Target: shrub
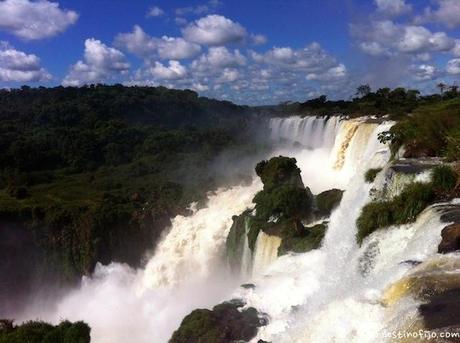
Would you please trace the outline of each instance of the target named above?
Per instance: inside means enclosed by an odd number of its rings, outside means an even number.
[[[243,303],[225,302],[214,307],[213,310],[201,309],[194,310],[184,318],[179,328],[173,334],[169,342],[172,343],[202,343],[206,342],[221,343],[245,341],[250,341],[257,333],[259,327],[265,325],[265,321],[259,319],[257,311],[255,308],[239,309],[245,305]]]
[[[383,168],[372,168],[374,169],[369,169],[365,174],[365,180],[367,183],[371,183],[374,182],[375,179],[378,174],[382,169]]]
[[[326,225],[322,224],[319,224],[312,227],[306,228],[300,233],[295,232],[294,230],[290,230],[287,235],[282,237],[282,241],[280,246],[278,249],[278,256],[282,256],[288,252],[303,253],[307,252],[311,250],[319,248],[324,237],[326,230]]]
[[[374,201],[364,206],[360,215],[357,220],[357,240],[359,244],[370,234],[379,229],[393,225],[405,224],[414,221],[418,215],[431,203],[435,200],[435,195],[432,184],[421,183],[417,182],[409,185],[405,187],[401,194],[389,201]]]
[[[435,167],[432,171],[432,182],[434,187],[437,192],[446,193],[451,192],[455,187],[457,183],[458,175],[453,168],[447,165],[442,165]]]
[[[435,196],[432,184],[431,184],[417,182],[407,185],[400,195],[396,197],[392,200],[393,204],[392,206],[394,214],[393,213],[394,224],[403,224],[414,221],[419,213],[420,213],[434,200]]]
[[[300,170],[296,164],[296,159],[282,156],[278,156],[270,159],[269,161],[262,161],[258,163],[255,169],[257,174],[261,179],[264,185],[264,190],[268,190],[274,187],[289,184],[297,186],[303,186],[300,175]]]
[[[0,343],[21,343],[25,342],[32,343],[90,343],[90,328],[86,323],[80,322],[72,323],[68,321],[64,321],[56,326],[40,321],[30,321],[18,326],[9,325],[6,327],[0,325]]]
[[[379,228],[389,226],[393,223],[393,209],[391,208],[392,204],[387,201],[381,201],[377,202],[372,202],[364,206],[362,210],[361,214],[357,220],[357,240],[359,244],[370,234]]]

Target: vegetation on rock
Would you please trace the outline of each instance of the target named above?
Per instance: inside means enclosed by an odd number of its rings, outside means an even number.
[[[90,329],[88,325],[83,322],[78,322],[72,323],[68,321],[64,321],[56,326],[43,322],[34,322],[32,321],[24,323],[16,327],[11,320],[0,320],[0,343],[85,343],[90,343]]]
[[[375,179],[378,174],[383,169],[381,168],[374,168],[367,170],[364,177],[365,177],[365,181],[368,183],[370,183],[374,182]]]
[[[318,249],[320,246],[325,234],[327,227],[324,223],[309,227],[304,227],[299,231],[295,230],[292,228],[284,232],[281,243],[280,247],[278,249],[278,256],[281,256],[289,252],[300,253],[304,253],[314,249]]]
[[[216,343],[227,343],[241,341],[249,341],[256,336],[258,328],[266,324],[266,320],[259,318],[257,310],[251,307],[246,309],[240,309],[245,305],[237,301],[221,303],[211,310],[203,309],[198,309],[193,311],[184,318],[179,328],[173,334],[169,342],[172,343],[205,343],[209,342]]]
[[[401,193],[392,199],[384,201],[374,201],[364,206],[357,221],[357,226],[358,230],[357,237],[357,242],[362,243],[363,239],[376,230],[393,225],[398,225],[413,222],[422,211],[429,205],[433,203],[437,200],[444,199],[448,193],[453,191],[457,183],[458,175],[450,166],[442,165],[432,169],[432,179],[430,183],[425,183],[417,182],[407,185]]]

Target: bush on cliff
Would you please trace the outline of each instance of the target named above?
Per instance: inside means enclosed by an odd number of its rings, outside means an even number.
[[[226,302],[215,306],[212,310],[202,309],[198,309],[193,311],[184,318],[179,328],[173,334],[169,342],[172,343],[204,343],[208,342],[217,343],[227,343],[241,341],[250,341],[257,333],[258,328],[265,325],[265,320],[259,318],[257,311],[253,308],[238,310],[245,304],[238,302]]]
[[[364,206],[357,220],[357,240],[359,244],[370,234],[378,229],[394,225],[406,224],[415,220],[418,214],[422,212],[425,208],[435,200],[435,194],[432,183],[421,183],[418,182],[407,185],[401,194],[390,200],[386,201],[374,201]]]
[[[367,183],[371,183],[374,182],[375,179],[378,174],[382,169],[383,168],[373,168],[368,170],[367,170],[365,174],[365,180]]]
[[[458,176],[457,172],[450,166],[446,165],[440,165],[433,168],[432,173],[432,182],[437,192],[443,193],[447,193],[451,192],[455,188],[457,184]]]

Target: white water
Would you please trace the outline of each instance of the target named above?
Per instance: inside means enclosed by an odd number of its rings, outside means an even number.
[[[262,230],[258,235],[255,247],[253,267],[253,274],[257,275],[262,273],[267,267],[277,259],[278,253],[278,249],[281,244],[281,238],[274,236],[267,235]]]
[[[261,329],[257,338],[275,342],[382,342],[379,334],[384,328],[387,315],[379,300],[384,289],[408,270],[408,266],[399,264],[402,260],[427,258],[434,254],[441,224],[433,212],[427,211],[414,226],[394,228],[371,235],[360,249],[355,242],[355,221],[362,207],[369,199],[370,184],[364,182],[363,173],[370,168],[383,167],[389,158],[389,150],[378,142],[376,134],[389,128],[391,124],[369,124],[360,120],[342,121],[337,117],[328,119],[290,117],[286,119],[273,119],[271,123],[272,139],[287,141],[273,155],[281,154],[296,157],[303,181],[315,194],[331,188],[346,189],[341,205],[331,216],[329,226],[322,248],[305,254],[290,254],[276,259],[277,243],[262,236],[257,240],[254,280],[255,289],[242,289],[237,286],[244,280],[234,280],[223,264],[224,245],[231,223],[231,217],[251,206],[251,199],[262,186],[256,179],[250,186],[239,186],[217,192],[209,197],[207,206],[188,217],[179,216],[173,219],[173,226],[161,242],[144,270],[134,270],[122,265],[98,266],[92,278],[85,278],[81,286],[50,307],[38,303],[29,309],[23,319],[40,318],[54,322],[64,319],[87,321],[92,328],[92,340],[97,343],[114,342],[166,342],[184,316],[196,307],[209,307],[233,296],[245,298],[247,303],[270,316],[270,324]],[[373,258],[366,262],[367,275],[362,276],[360,266],[366,252]]]

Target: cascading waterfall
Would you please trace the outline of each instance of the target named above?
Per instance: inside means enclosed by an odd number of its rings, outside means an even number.
[[[331,215],[327,232],[321,248],[302,254],[288,254],[277,258],[280,239],[261,232],[257,238],[254,257],[245,238],[240,279],[232,277],[226,269],[223,257],[225,243],[232,221],[232,217],[252,207],[252,198],[262,186],[256,177],[250,185],[223,189],[209,195],[206,207],[196,210],[190,217],[179,216],[173,219],[171,228],[160,243],[145,269],[137,270],[115,263],[108,266],[97,266],[94,276],[84,279],[80,288],[74,290],[51,306],[36,303],[20,319],[39,318],[57,323],[62,318],[87,321],[92,328],[92,339],[94,343],[123,342],[166,342],[186,314],[197,307],[208,307],[232,297],[242,298],[250,305],[270,316],[269,324],[260,329],[254,343],[259,339],[274,342],[382,342],[381,331],[388,327],[396,327],[408,324],[398,322],[400,312],[409,307],[413,312],[415,302],[403,303],[386,308],[382,305],[385,300],[401,297],[397,286],[390,287],[409,272],[410,266],[399,262],[406,260],[426,261],[434,258],[442,224],[436,211],[432,208],[426,210],[413,225],[400,226],[376,232],[367,238],[360,248],[356,243],[356,221],[361,209],[370,199],[371,188],[377,186],[363,182],[366,169],[384,167],[390,156],[388,148],[378,142],[377,134],[390,128],[392,123],[376,123],[361,119],[347,120],[336,116],[329,118],[302,117],[277,118],[270,120],[271,140],[280,143],[272,155],[285,155],[295,157],[302,172],[302,180],[315,194],[333,188],[346,189],[341,204]],[[241,281],[250,281],[256,288],[240,288]]]
[[[303,254],[291,254],[280,258],[259,278],[255,279],[256,289],[240,290],[234,296],[245,298],[249,306],[254,306],[271,317],[269,325],[260,330],[258,338],[268,341],[281,342],[310,342],[304,339],[305,318],[312,318],[336,299],[340,299],[355,286],[354,282],[360,278],[359,271],[349,267],[349,262],[357,248],[355,222],[362,206],[368,201],[371,185],[365,183],[363,175],[367,169],[381,167],[388,161],[390,154],[387,148],[378,142],[378,133],[387,130],[392,124],[363,123],[360,119],[351,123],[345,121],[339,128],[338,138],[332,151],[335,156],[331,156],[329,165],[320,169],[322,174],[326,168],[337,170],[335,162],[340,155],[344,153],[345,159],[341,169],[348,176],[352,170],[355,176],[349,180],[349,184],[339,207],[331,216],[328,230],[321,249]],[[349,156],[354,161],[346,161]],[[325,339],[325,343],[334,341]],[[343,341],[336,337],[338,342]]]
[[[253,273],[258,274],[264,271],[264,269],[277,259],[278,253],[278,249],[281,244],[281,238],[274,236],[267,235],[262,230],[258,235],[255,247],[253,267]]]

